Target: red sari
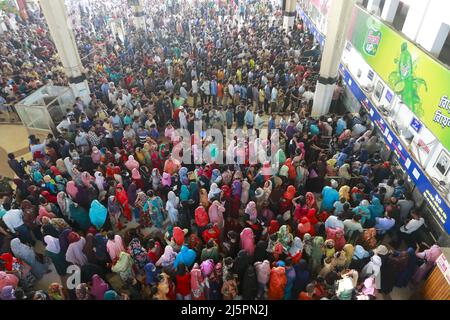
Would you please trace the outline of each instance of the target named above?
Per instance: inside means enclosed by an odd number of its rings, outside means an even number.
[[[128,221],[131,221],[131,210],[129,206],[127,192],[126,192],[121,184],[119,184],[116,189],[116,193],[115,195],[117,200],[120,204],[121,205],[123,214],[124,214]]]

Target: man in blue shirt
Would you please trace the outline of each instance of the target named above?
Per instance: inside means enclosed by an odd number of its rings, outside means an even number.
[[[213,106],[217,106],[217,102],[218,86],[217,82],[214,77],[213,79],[210,83],[211,89],[210,87],[210,91],[212,98]]]
[[[249,130],[253,129],[254,121],[254,116],[252,111],[250,110],[252,109],[248,109],[245,114],[244,118],[246,126],[247,126],[247,130]]]
[[[272,134],[272,130],[275,130],[276,128],[276,117],[275,113],[272,113],[269,119],[268,124],[268,138],[269,140]]]

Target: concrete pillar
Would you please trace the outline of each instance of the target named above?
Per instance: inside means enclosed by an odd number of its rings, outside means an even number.
[[[369,0],[368,3],[367,7],[367,11],[376,15],[380,15],[380,0]]]
[[[332,1],[328,20],[327,31],[327,35],[323,52],[319,79],[317,83],[312,111],[312,116],[317,117],[328,113],[331,103],[332,97],[338,78],[338,71],[346,41],[346,37],[351,19],[351,16],[354,4],[354,0],[348,0],[344,1]]]
[[[133,6],[134,23],[136,27],[136,29],[141,30],[146,30],[145,13],[142,5],[141,0],[129,0],[129,2],[127,2]]]
[[[404,25],[402,31],[405,35],[413,41],[416,41],[423,22],[429,7],[431,0],[422,0],[418,1],[411,1],[410,6],[406,20]]]
[[[450,30],[448,15],[448,10],[450,10],[450,3],[448,2],[432,1],[429,6],[420,29],[417,36],[417,42],[426,50],[435,55],[439,55],[444,45]]]
[[[294,0],[286,0],[284,1],[283,14],[283,28],[285,32],[287,32],[291,30],[294,26],[296,14],[296,1]]]
[[[75,97],[81,97],[86,104],[90,102],[90,93],[89,86],[83,71],[84,71],[73,33],[67,13],[64,0],[40,0],[41,7],[57,50],[67,76]]]
[[[386,0],[385,3],[385,5],[381,14],[381,18],[385,21],[391,23],[394,21],[395,17],[400,1],[398,0]]]

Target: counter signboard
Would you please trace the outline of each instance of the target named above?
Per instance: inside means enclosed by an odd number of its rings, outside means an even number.
[[[358,84],[354,77],[345,66],[341,64],[340,69],[344,81],[354,96],[361,104],[367,112],[371,120],[381,133],[385,142],[386,147],[393,151],[397,157],[399,163],[404,169],[410,177],[415,185],[429,205],[438,220],[443,226],[447,233],[450,233],[450,221],[447,216],[450,212],[450,207],[442,197],[430,181],[421,167],[408,152],[395,131],[378,110]]]

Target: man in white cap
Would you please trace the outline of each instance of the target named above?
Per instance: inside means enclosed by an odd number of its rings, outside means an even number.
[[[187,83],[185,82],[183,82],[181,87],[180,88],[180,96],[186,101],[187,101],[189,93],[187,90]]]

